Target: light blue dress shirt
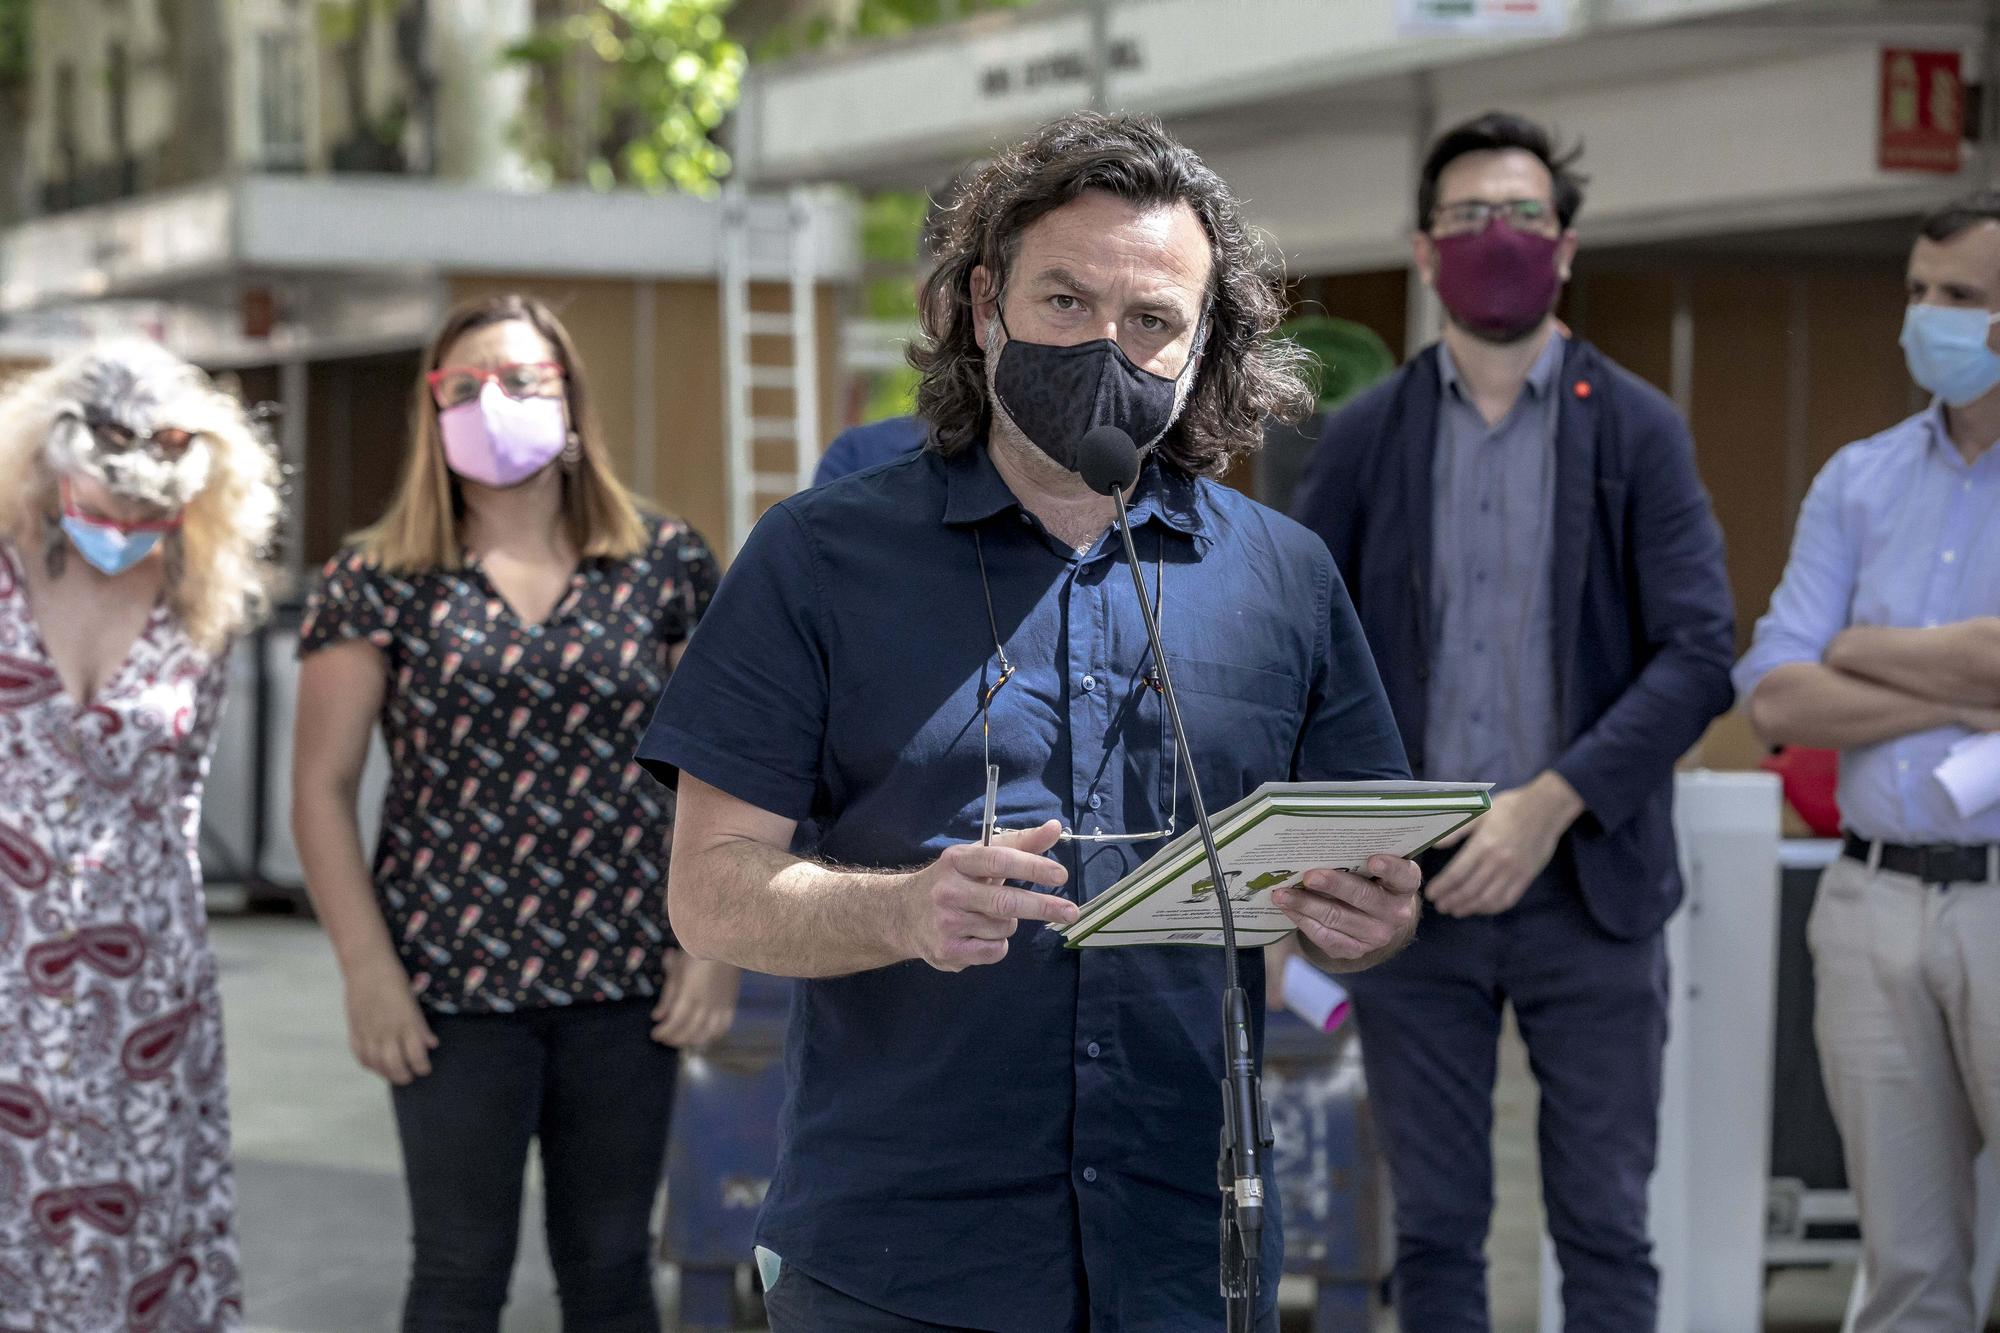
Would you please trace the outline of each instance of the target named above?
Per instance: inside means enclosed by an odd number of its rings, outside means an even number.
[[[1755,633],[1753,645],[1733,671],[1739,699],[1747,700],[1764,675],[1786,663],[1820,661],[1833,638],[1848,625],[1927,627],[2000,614],[2000,448],[1991,449],[1969,466],[1948,436],[1941,406],[1935,406],[1872,438],[1848,445],[1833,457],[1815,480],[1802,507],[1785,575]],[[1949,726],[1843,752],[1838,797],[1846,826],[1864,837],[1908,844],[2000,842],[2000,805],[1962,820],[1934,775],[1934,769],[1967,730]]]

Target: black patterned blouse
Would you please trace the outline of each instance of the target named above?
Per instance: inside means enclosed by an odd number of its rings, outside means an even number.
[[[307,606],[301,630],[301,657],[335,642],[365,637],[385,655],[389,672],[381,722],[391,764],[372,876],[385,917],[420,1002],[440,1013],[500,1012],[656,994],[670,937],[664,900],[670,797],[631,757],[667,676],[669,649],[687,638],[715,589],[716,565],[700,535],[676,521],[649,520],[650,549],[628,560],[586,559],[546,623],[523,625],[474,561],[462,569],[400,576],[382,571],[356,550],[343,550],[326,566]]]

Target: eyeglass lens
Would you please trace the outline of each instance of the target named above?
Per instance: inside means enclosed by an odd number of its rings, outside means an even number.
[[[434,373],[432,384],[434,398],[440,407],[457,406],[477,398],[489,378],[497,382],[504,393],[517,400],[550,394],[563,378],[560,368],[551,364],[539,363],[512,363],[501,366],[490,372],[472,367],[447,368]]]
[[[1552,211],[1545,201],[1538,199],[1517,199],[1506,201],[1469,200],[1440,207],[1435,214],[1435,228],[1448,234],[1483,230],[1495,216],[1515,230],[1536,230],[1544,228],[1552,219]]]
[[[190,447],[195,437],[194,432],[176,427],[161,427],[143,435],[122,423],[106,418],[86,415],[80,419],[100,446],[109,452],[122,453],[136,447],[149,447],[169,457],[178,457]]]

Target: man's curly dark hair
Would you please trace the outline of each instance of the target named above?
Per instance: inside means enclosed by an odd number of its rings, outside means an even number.
[[[917,395],[918,414],[932,425],[929,446],[949,456],[985,437],[991,419],[984,356],[975,338],[974,268],[984,265],[1003,291],[1023,233],[1040,218],[1097,189],[1144,209],[1186,203],[1199,220],[1211,245],[1206,342],[1184,412],[1158,445],[1162,456],[1188,473],[1215,476],[1259,446],[1267,419],[1297,420],[1313,403],[1301,371],[1307,352],[1272,336],[1284,312],[1278,285],[1264,269],[1262,249],[1243,222],[1237,202],[1221,179],[1151,117],[1080,112],[1060,118],[979,168],[959,194],[921,301],[924,337],[909,353],[922,378]]]

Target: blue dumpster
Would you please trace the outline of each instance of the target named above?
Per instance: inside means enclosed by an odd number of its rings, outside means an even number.
[[[1384,1181],[1368,1107],[1358,1040],[1351,1026],[1331,1036],[1316,1031],[1287,1011],[1273,1010],[1267,1016],[1263,1088],[1275,1138],[1272,1170],[1282,1202],[1286,1245],[1284,1271],[1316,1282],[1312,1333],[1369,1333],[1384,1272]]]
[[[781,1054],[793,982],[747,972],[743,978],[736,1020],[728,1037],[705,1053],[683,1055],[671,1127],[661,1253],[680,1268],[679,1328],[690,1333],[738,1328],[738,1272],[751,1264],[755,1220],[777,1163],[776,1125],[786,1085]]]

